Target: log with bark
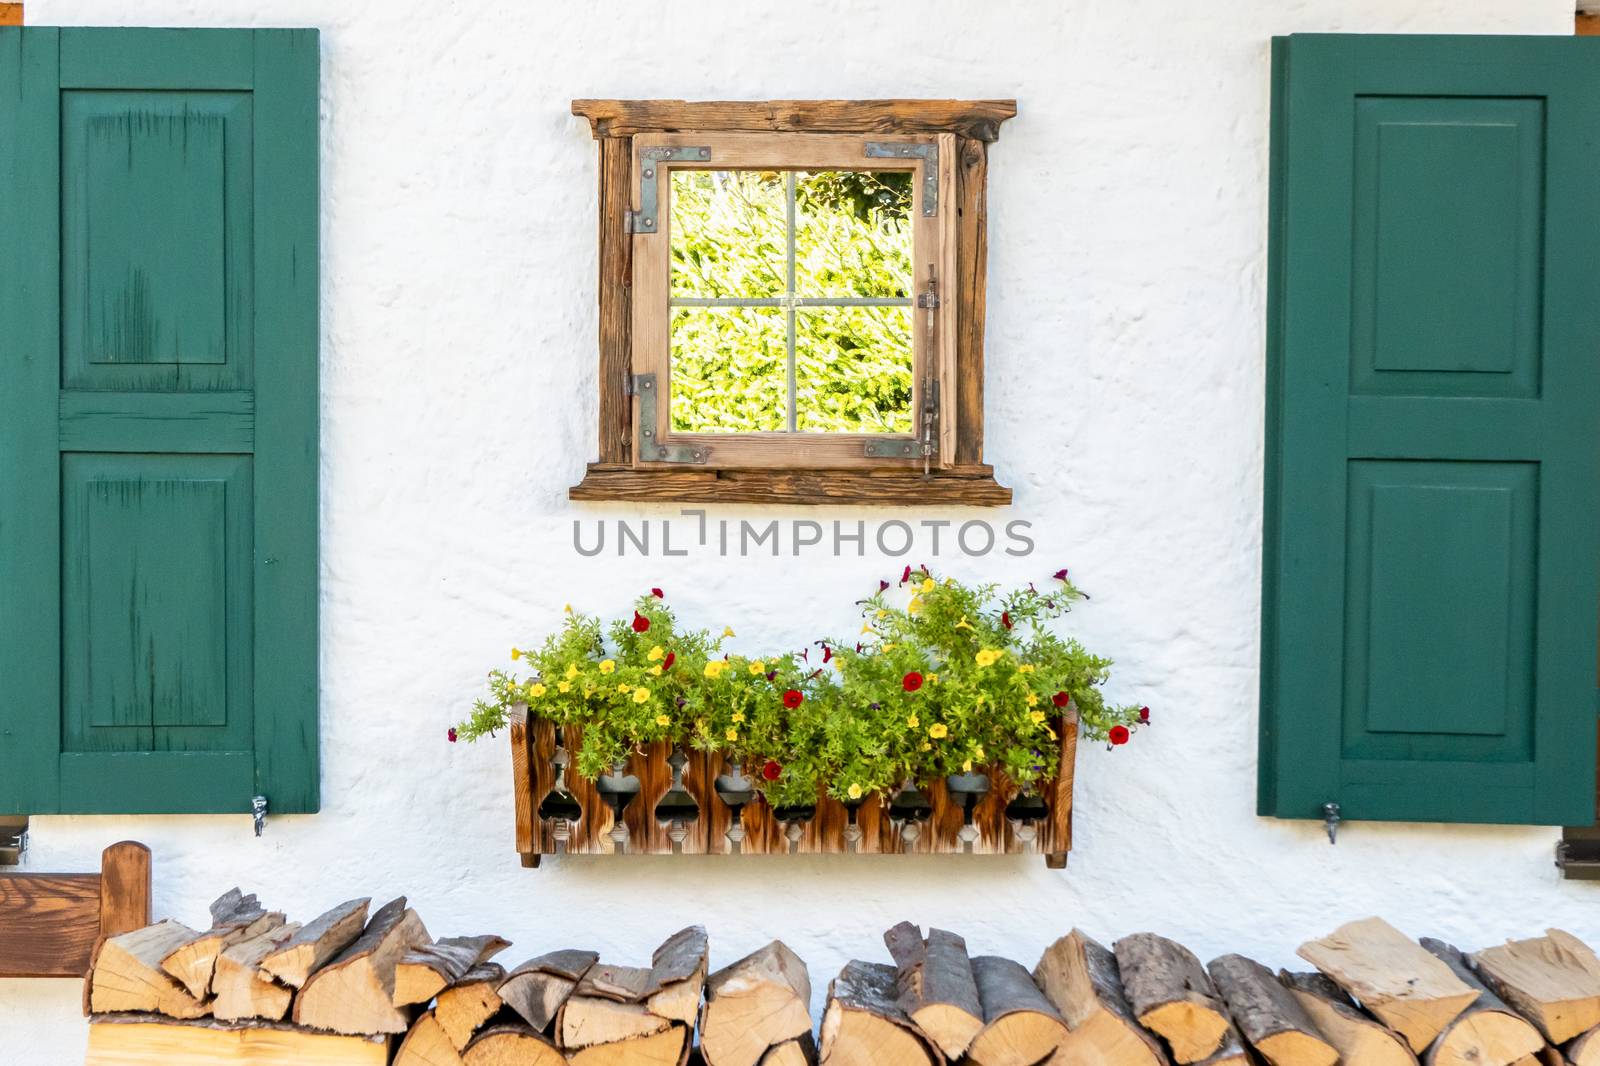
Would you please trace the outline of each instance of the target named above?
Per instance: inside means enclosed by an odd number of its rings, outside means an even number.
[[[498,1024],[489,1026],[472,1037],[462,1052],[461,1059],[466,1066],[566,1066],[566,1060],[561,1053],[545,1036],[522,1024]]]
[[[943,1061],[940,1053],[926,1041],[900,1003],[896,986],[897,970],[892,966],[851,960],[830,984],[820,1037],[822,1066],[932,1066]]]
[[[972,968],[983,1012],[984,1028],[973,1040],[967,1054],[974,1066],[1033,1066],[1051,1057],[1067,1040],[1068,1030],[1064,1020],[1021,964],[998,956],[979,956],[972,959]]]
[[[391,1038],[328,1034],[270,1022],[223,1023],[211,1018],[180,1021],[147,1014],[119,1014],[91,1018],[85,1066],[219,1066],[388,1066]]]
[[[499,987],[498,994],[505,1004],[537,1031],[548,1032],[558,1012],[587,972],[599,960],[595,952],[569,949],[550,952],[531,959],[514,969]]]
[[[1327,937],[1307,942],[1298,949],[1298,954],[1340,985],[1368,1011],[1405,1037],[1415,1053],[1423,1052],[1441,1031],[1477,998],[1477,990],[1467,985],[1444,963],[1381,918],[1370,918],[1345,924]]]
[[[696,925],[684,929],[670,937],[654,951],[645,992],[645,1004],[649,1012],[692,1028],[698,1016],[708,966],[709,944],[707,933],[703,926]]]
[[[1297,999],[1262,964],[1238,954],[1227,954],[1208,963],[1208,973],[1237,1025],[1250,1044],[1274,1066],[1334,1066],[1341,1059],[1338,1050],[1322,1036],[1315,1023]]]
[[[816,1044],[811,1034],[807,1032],[804,1036],[774,1046],[761,1058],[759,1066],[818,1066],[818,1054]]]
[[[1417,1058],[1405,1037],[1358,1009],[1345,993],[1332,979],[1321,973],[1299,973],[1282,970],[1278,975],[1281,983],[1291,991],[1323,1036],[1339,1053],[1342,1062],[1348,1066],[1417,1066]]]
[[[1514,1011],[1473,973],[1462,953],[1447,943],[1433,938],[1422,938],[1419,944],[1443,962],[1465,983],[1479,992],[1477,998],[1440,1033],[1424,1053],[1423,1060],[1428,1066],[1509,1066],[1540,1051],[1545,1045],[1545,1038],[1532,1024]]]
[[[1197,1063],[1221,1051],[1229,1026],[1229,1016],[1201,962],[1183,946],[1152,933],[1139,933],[1118,940],[1113,947],[1127,999],[1140,1023],[1163,1038],[1177,1063]]]
[[[1477,952],[1468,957],[1473,969],[1487,986],[1539,1029],[1552,1044],[1562,1045],[1600,1025],[1600,958],[1577,937],[1558,929],[1550,929],[1544,937],[1513,941]]]
[[[1591,1029],[1586,1033],[1575,1038],[1562,1046],[1561,1051],[1565,1059],[1573,1066],[1600,1066],[1600,1029]]]
[[[510,942],[496,935],[482,935],[469,937],[451,937],[413,948],[400,959],[395,972],[394,1006],[400,1006],[428,1003],[441,991],[481,963],[489,960],[510,946]]]
[[[261,969],[272,978],[299,989],[311,974],[346,948],[361,934],[366,923],[370,898],[361,898],[340,904],[301,928],[290,940],[261,960]]]
[[[932,928],[925,939],[917,925],[904,921],[884,933],[884,939],[896,967],[896,986],[899,1003],[921,1032],[948,1057],[955,1060],[965,1052],[985,1025],[982,1004],[964,940],[956,934]]]
[[[293,999],[293,989],[274,980],[260,969],[260,962],[265,956],[283,945],[299,931],[300,924],[291,922],[271,929],[257,936],[231,945],[218,956],[212,982],[213,993],[212,1014],[220,1021],[237,1021],[249,1019],[281,1020],[287,1015]]]
[[[497,990],[505,977],[504,968],[492,962],[482,964],[465,974],[436,997],[434,1015],[452,1045],[463,1051],[476,1031],[499,1012],[502,1006]]]
[[[665,1030],[671,1025],[670,1020],[651,1013],[644,1004],[596,995],[585,995],[581,981],[579,988],[563,1005],[558,1015],[557,1029],[561,1047],[568,1052],[599,1044],[608,1044],[652,1035]]]
[[[1033,973],[1034,980],[1064,1020],[1070,1032],[1060,1059],[1098,1066],[1167,1066],[1168,1059],[1158,1040],[1140,1025],[1129,1006],[1112,952],[1076,928],[1046,949]]]
[[[432,1010],[423,1013],[413,1022],[395,1056],[393,1066],[465,1066],[460,1052],[446,1035]]]
[[[211,928],[198,934],[187,943],[175,947],[161,962],[162,969],[170,976],[179,981],[194,998],[203,1000],[210,996],[212,981],[218,957],[224,949],[240,941],[253,938],[285,923],[285,917],[282,913],[266,911],[259,903],[255,894],[245,895],[235,886],[210,906]]]
[[[192,995],[163,969],[161,963],[171,952],[194,941],[200,934],[182,923],[168,920],[105,940],[96,954],[89,981],[88,1007],[93,1013],[124,1012],[160,1013],[176,1019],[197,1019],[210,1013],[207,1004]]]
[[[296,1024],[347,1034],[402,1033],[410,1026],[410,1011],[394,1005],[395,971],[400,959],[412,948],[429,942],[429,935],[416,912],[408,908],[403,895],[382,906],[360,934],[345,950],[305,979],[293,1003],[292,1016]]]
[[[707,977],[700,1019],[700,1044],[707,1066],[755,1066],[771,1047],[798,1038],[812,1030],[809,1008],[811,987],[805,963],[780,941],[775,941]]]

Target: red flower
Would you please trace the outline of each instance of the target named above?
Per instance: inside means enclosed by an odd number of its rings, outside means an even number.
[[[632,625],[633,632],[642,633],[646,631],[650,628],[650,620],[635,610]]]
[[[1108,735],[1109,740],[1112,745],[1121,745],[1127,743],[1130,738],[1130,732],[1125,726],[1117,725],[1111,728]]]
[[[675,653],[668,651],[662,663],[662,668],[663,672],[671,669],[675,661]]]
[[[1148,706],[1140,707],[1139,716],[1141,723],[1149,723],[1150,719],[1150,710]]]
[[[658,587],[653,587],[650,591],[654,597],[660,599],[664,598],[664,594],[662,589]]]
[[[804,695],[796,689],[789,689],[784,692],[782,699],[783,705],[787,708],[791,710],[799,707],[804,701]]]
[[[1008,611],[1003,611],[1001,617],[1001,622],[1005,629],[1010,630],[1013,626]]]
[[[829,662],[833,656],[830,647],[825,644],[822,646],[823,650],[823,663],[825,664]]]
[[[1068,568],[1061,568],[1052,575],[1054,579],[1064,582],[1068,580]]]
[[[907,692],[914,692],[920,689],[924,682],[924,677],[920,672],[912,671],[905,674],[902,680],[903,689]]]
[[[772,760],[768,760],[763,766],[761,772],[763,778],[769,782],[777,780],[781,774],[782,769],[780,764]]]
[[[879,592],[887,591],[891,584],[886,580],[879,579]]]
[[[1065,708],[1069,703],[1071,698],[1069,693],[1065,691],[1058,691],[1052,698],[1052,703],[1058,708]]]
[[[909,563],[904,569],[900,579],[900,583],[903,584],[910,580],[912,571]]]
[[[450,743],[457,743],[457,732],[455,728],[452,727],[447,730],[447,738]]]

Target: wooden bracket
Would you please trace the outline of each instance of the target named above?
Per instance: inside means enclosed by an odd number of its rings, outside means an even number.
[[[24,22],[24,4],[19,2],[0,3],[0,26],[22,26]]]
[[[95,951],[104,939],[150,925],[151,857],[147,846],[128,840],[109,846],[103,853],[100,872],[84,874],[0,873],[0,977],[55,977],[82,978],[88,971]]]

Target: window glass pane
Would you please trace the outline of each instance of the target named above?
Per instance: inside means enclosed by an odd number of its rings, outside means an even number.
[[[912,257],[912,223],[913,171],[823,171],[796,173],[796,294],[801,297],[894,298],[911,296],[913,280]]]
[[[675,297],[714,298],[771,298],[783,295],[787,285],[787,216],[785,174],[773,171],[695,171],[672,169],[669,230],[671,245],[671,294]]]
[[[912,309],[908,307],[847,307],[839,308],[801,308],[796,311],[796,384],[797,430],[813,432],[908,433],[913,431],[912,398],[913,366]]]
[[[788,394],[786,313],[780,308],[674,308],[670,322],[671,360],[670,402],[672,430],[677,432],[738,433],[783,431],[788,428]]]

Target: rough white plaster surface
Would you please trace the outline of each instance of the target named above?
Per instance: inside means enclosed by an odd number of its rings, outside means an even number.
[[[1317,826],[1255,817],[1269,37],[1292,31],[1571,33],[1572,0],[1127,0],[583,3],[441,0],[30,0],[34,24],[319,25],[323,32],[323,241],[322,814],[274,819],[258,841],[246,817],[36,818],[30,869],[92,869],[105,844],[132,836],[154,848],[156,912],[199,922],[211,897],[235,883],[302,917],[351,895],[408,893],[436,935],[496,930],[517,941],[509,958],[579,944],[626,962],[686,923],[705,922],[718,964],[781,934],[809,963],[819,1008],[828,980],[852,954],[885,959],[880,931],[902,918],[961,930],[973,949],[1031,961],[1074,923],[1104,938],[1150,928],[1178,937],[1204,957],[1235,949],[1286,965],[1296,944],[1341,919],[1380,911],[1405,929],[1475,945],[1557,924],[1600,938],[1596,887],[1559,882],[1551,861],[1556,831],[1349,823],[1333,848]],[[507,747],[446,745],[443,729],[475,696],[485,671],[557,619],[563,602],[615,613],[643,588],[662,585],[688,620],[735,624],[749,645],[783,645],[850,628],[858,591],[904,564],[867,546],[865,557],[580,559],[571,546],[572,519],[675,515],[677,509],[572,505],[564,495],[595,451],[595,151],[585,124],[567,113],[572,96],[769,97],[1016,96],[1021,110],[992,151],[987,451],[1039,544],[1032,559],[915,554],[962,577],[1024,582],[1066,565],[1095,599],[1071,617],[1075,633],[1119,660],[1111,694],[1152,705],[1156,724],[1125,749],[1079,752],[1075,848],[1063,873],[1034,859],[571,859],[524,871],[514,855]],[[0,1061],[15,1066],[80,1063],[85,1032],[74,982],[0,982]],[[890,515],[839,508],[813,517],[873,523]],[[983,517],[946,509],[908,518]],[[756,508],[716,517],[772,517]]]

